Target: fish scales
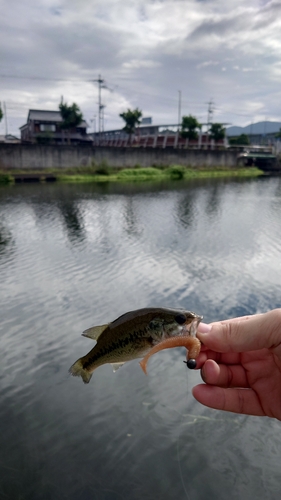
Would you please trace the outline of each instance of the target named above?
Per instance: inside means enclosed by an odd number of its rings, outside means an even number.
[[[151,336],[144,337],[147,335],[147,329],[145,329],[135,330],[128,334],[121,331],[119,336],[115,334],[116,340],[111,339],[109,344],[106,339],[108,338],[100,339],[100,343],[95,346],[84,358],[83,369],[87,368],[93,363],[106,355],[109,363],[111,359],[116,360],[118,356],[122,356],[123,360],[125,355],[127,359],[131,359],[130,355],[141,348],[146,349],[153,345]],[[126,350],[124,353],[124,347]]]
[[[156,308],[146,308],[126,313],[109,324],[90,328],[82,334],[97,341],[93,349],[87,354],[75,362],[70,369],[70,373],[75,376],[81,376],[84,382],[88,383],[94,370],[98,367],[106,363],[111,363],[115,370],[127,361],[145,356],[151,349],[170,337],[177,337],[181,335],[189,335],[195,337],[198,325],[202,318],[194,313],[180,309]]]

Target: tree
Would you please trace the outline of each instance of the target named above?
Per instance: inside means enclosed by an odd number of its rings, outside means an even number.
[[[197,130],[201,129],[201,125],[194,116],[190,115],[186,116],[182,116],[181,132],[181,136],[184,138],[188,138],[190,140],[195,140],[198,138],[198,134]]]
[[[211,138],[215,140],[216,141],[220,141],[218,140],[224,139],[225,135],[225,129],[222,124],[218,123],[213,123],[210,128],[209,131]]]
[[[124,120],[126,124],[124,128],[123,129],[125,132],[129,134],[131,140],[131,136],[134,132],[136,127],[136,125],[140,124],[140,119],[142,115],[142,112],[137,108],[133,110],[129,109],[125,112],[121,113],[119,116]]]
[[[229,144],[232,145],[250,145],[250,141],[248,135],[244,134],[240,134],[239,136],[229,138]]]
[[[60,111],[63,121],[60,125],[62,129],[64,129],[68,130],[68,142],[70,145],[70,130],[77,127],[82,121],[83,120],[83,116],[79,108],[76,103],[74,103],[70,106],[67,105],[67,103],[63,103],[63,98],[59,106]]]
[[[42,133],[41,134],[37,134],[36,138],[36,142],[39,144],[43,145],[47,144],[51,144],[53,140],[53,133],[48,131]]]

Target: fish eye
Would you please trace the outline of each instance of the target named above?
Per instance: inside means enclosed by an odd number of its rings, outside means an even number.
[[[185,323],[186,322],[186,318],[184,314],[177,314],[174,318],[177,323],[181,325]]]

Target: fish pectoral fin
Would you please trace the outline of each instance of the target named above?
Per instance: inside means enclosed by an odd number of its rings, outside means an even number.
[[[113,367],[113,372],[116,372],[119,368],[125,364],[125,362],[118,362],[120,363],[116,362],[118,363],[111,363],[112,369]]]
[[[106,325],[95,326],[90,328],[86,330],[81,334],[85,337],[86,337],[90,338],[94,340],[98,340],[98,339],[101,334],[108,326],[108,324],[104,324]]]

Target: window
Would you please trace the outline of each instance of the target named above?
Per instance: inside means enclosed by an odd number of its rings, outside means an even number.
[[[56,126],[53,124],[40,124],[40,131],[45,132],[55,132],[56,130]]]

